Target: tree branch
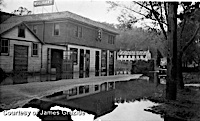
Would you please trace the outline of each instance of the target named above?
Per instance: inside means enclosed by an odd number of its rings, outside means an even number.
[[[146,15],[132,9],[125,6],[119,6],[122,7],[126,8],[126,9],[141,15],[145,17],[146,17]],[[154,21],[157,21],[157,19],[152,18],[148,18]],[[160,21],[161,23],[166,25],[168,24],[162,21]]]
[[[138,2],[135,1],[133,2],[141,6],[142,7],[143,7],[148,10],[151,11],[153,10],[151,9],[146,6],[145,6],[142,4]]]
[[[155,17],[158,22],[160,27],[163,32],[165,38],[167,41],[167,34],[162,23],[161,24],[160,20],[157,15],[154,9],[151,1],[150,2],[150,6],[151,4],[152,11]]]
[[[194,41],[197,34],[200,28],[200,22],[199,24],[198,22],[197,27],[193,35],[190,39],[182,49],[181,51],[182,53],[187,50],[187,49],[192,43]]]
[[[180,40],[182,38],[182,34],[185,27],[186,19],[184,17],[183,22],[181,29],[180,36]]]
[[[164,7],[166,19],[167,23],[168,23],[168,18],[167,20],[168,16],[167,5],[166,1],[165,3],[164,1]],[[168,24],[167,25],[168,27]]]

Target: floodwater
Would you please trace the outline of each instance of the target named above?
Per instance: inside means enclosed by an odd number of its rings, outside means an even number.
[[[151,85],[151,87],[156,88],[157,84],[155,84],[155,80],[154,75],[149,76],[149,78],[143,77],[143,79],[137,80],[113,82],[105,82],[96,84],[84,85],[78,85],[71,88],[67,90],[64,90],[59,92],[55,92],[54,94],[46,96],[40,99],[35,99],[26,104],[24,107],[32,107],[40,109],[40,113],[44,110],[51,110],[55,106],[60,106],[72,110],[76,110],[82,112],[86,112],[83,114],[91,116],[86,118],[85,120],[86,116],[76,116],[72,115],[64,116],[60,116],[59,119],[71,120],[78,121],[76,120],[82,121],[84,120],[89,121],[89,119],[97,121],[111,120],[112,121],[118,120],[119,121],[124,121],[128,120],[135,121],[164,121],[164,118],[160,115],[145,111],[144,109],[148,109],[150,107],[158,104],[145,99],[141,99],[142,89],[146,87],[146,85]],[[48,116],[39,115],[37,116],[43,119],[49,119]],[[147,91],[148,93],[148,89],[143,92]]]
[[[147,109],[152,106],[159,105],[159,104],[150,101],[145,99],[146,98],[141,99],[141,96],[146,96],[145,94],[151,93],[147,88],[155,88],[159,85],[157,76],[154,72],[148,75],[148,78],[144,76],[142,79],[118,82],[105,82],[96,84],[84,85],[78,85],[71,88],[67,90],[64,90],[59,92],[55,92],[54,94],[46,96],[40,99],[34,99],[22,107],[31,107],[40,109],[40,113],[38,113],[38,117],[42,119],[61,119],[77,121],[103,121],[108,120],[113,121],[117,120],[118,121],[166,121],[169,119],[158,114],[154,114],[143,109]],[[68,79],[67,75],[43,75],[38,74],[34,75],[20,75],[7,77],[0,85],[16,84],[29,83],[33,82],[56,81],[62,79]],[[47,111],[52,110],[54,106],[60,106],[66,109],[73,111],[83,112],[84,116],[79,116],[71,114],[69,115],[62,115],[56,116],[42,115],[42,111]]]

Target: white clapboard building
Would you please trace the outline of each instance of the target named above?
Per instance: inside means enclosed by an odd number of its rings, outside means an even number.
[[[131,61],[142,60],[147,61],[151,59],[151,54],[149,50],[145,51],[126,51],[120,50],[119,52],[118,50],[117,56],[117,60],[124,61]]]

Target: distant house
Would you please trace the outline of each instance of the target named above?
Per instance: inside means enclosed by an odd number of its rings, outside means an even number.
[[[47,65],[47,70],[51,70],[51,68],[56,68],[56,72],[63,72],[63,59],[71,53],[72,54],[71,58],[73,62],[73,72],[76,76],[80,78],[94,76],[99,76],[114,75],[116,56],[116,44],[115,39],[118,33],[115,29],[106,25],[89,19],[70,12],[65,12],[61,12],[40,14],[21,16],[14,16],[2,23],[4,24],[15,23],[19,23],[24,22],[31,31],[42,41],[40,42],[51,44],[64,46],[67,51],[60,51],[49,49],[49,51],[55,51],[53,52],[48,52],[55,55],[51,56],[53,60],[58,60],[56,55],[60,55],[60,62],[56,62],[51,66],[42,63],[41,68],[46,68]]]
[[[149,50],[145,51],[125,51],[119,50],[121,51],[117,52],[117,60],[124,61],[131,61],[142,60],[147,61],[151,59],[151,54]]]
[[[0,45],[0,66],[4,71],[8,73],[13,72],[40,72],[41,70],[50,72],[51,66],[55,66],[56,65],[56,61],[59,61],[59,58],[52,60],[54,59],[50,58],[56,54],[58,56],[62,59],[61,55],[57,54],[60,50],[62,52],[66,50],[66,47],[61,45],[46,44],[38,38],[32,30],[23,22],[19,22],[14,23],[0,24],[0,32],[1,36]],[[52,52],[49,51],[51,48]]]

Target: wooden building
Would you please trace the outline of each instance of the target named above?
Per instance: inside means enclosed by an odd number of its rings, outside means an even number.
[[[152,56],[151,58],[151,54],[149,50],[145,51],[125,51],[119,50],[121,51],[117,52],[117,60],[122,61],[131,61],[142,60],[146,61],[151,60]]]
[[[64,58],[71,53],[73,62],[73,72],[75,77],[82,78],[84,77],[113,75],[115,74],[116,48],[115,39],[118,33],[115,29],[106,25],[89,19],[70,12],[64,12],[48,13],[42,14],[38,14],[23,16],[14,16],[2,23],[4,24],[16,22],[24,22],[34,33],[42,42],[50,44],[63,45],[68,50],[64,53],[53,50]],[[56,68],[56,72],[57,71],[61,70],[62,64],[56,66],[61,68]],[[43,64],[41,68],[45,68],[47,64]],[[55,66],[50,67],[48,68],[54,68]]]
[[[50,72],[52,68],[57,68],[59,64],[60,60],[64,60],[62,55],[67,49],[65,46],[61,45],[51,44],[45,43],[39,39],[31,29],[23,22],[19,22],[14,23],[0,24],[1,31],[0,32],[1,36],[0,45],[0,68],[2,68],[5,72],[9,73],[14,72],[38,72],[42,71],[47,72],[45,71]],[[60,51],[61,55],[55,57],[59,57],[57,58],[53,58],[56,54],[57,56]]]

